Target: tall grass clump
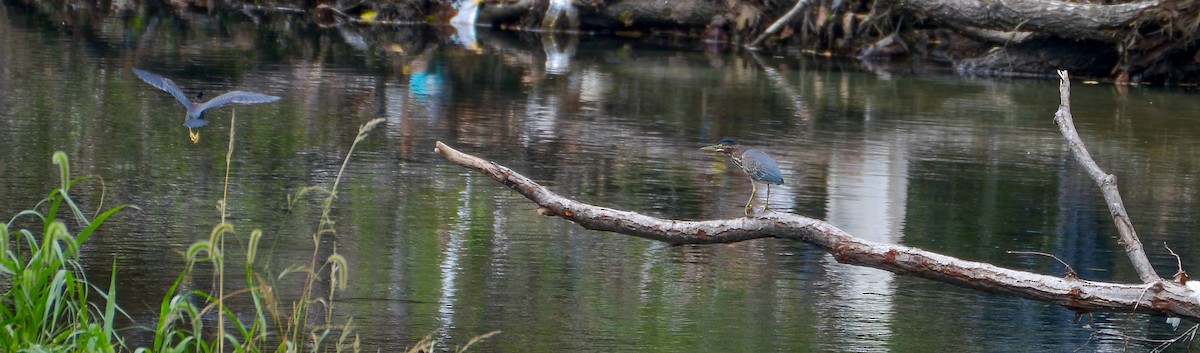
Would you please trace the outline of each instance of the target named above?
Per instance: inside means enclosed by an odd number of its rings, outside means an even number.
[[[245,238],[238,238],[233,224],[225,222],[230,168],[235,142],[234,116],[231,122],[229,145],[226,156],[225,195],[218,203],[222,219],[206,239],[192,244],[185,254],[188,265],[174,283],[162,302],[153,345],[149,350],[160,352],[224,352],[228,346],[230,351],[242,352],[359,351],[359,340],[348,320],[345,324],[332,324],[334,295],[347,287],[347,260],[333,248],[329,256],[321,256],[322,237],[336,234],[330,214],[340,181],[354,149],[384,119],[375,119],[361,126],[331,187],[311,186],[300,190],[295,197],[289,197],[289,206],[293,206],[300,197],[311,192],[324,192],[321,216],[311,237],[313,243],[312,256],[308,263],[288,267],[275,276],[259,272],[254,266],[258,253],[258,244],[263,234],[257,228]],[[227,291],[226,239],[235,239],[244,246],[245,260],[243,264],[245,289]],[[198,290],[183,290],[183,283],[190,277],[195,265],[202,262],[210,263],[213,269],[213,293]],[[303,285],[298,299],[290,303],[281,303],[274,289],[274,283],[294,275],[302,276]],[[255,310],[249,315],[237,316],[227,303],[228,299],[247,295]],[[216,328],[205,327],[205,316],[216,316]],[[314,325],[314,307],[321,312],[322,324]],[[318,288],[317,283],[320,278],[329,278],[329,288]],[[194,299],[204,299],[205,305],[196,304]],[[278,342],[278,346],[269,347],[267,342]]]
[[[108,218],[125,207],[119,206],[100,213],[90,221],[69,194],[69,188],[86,178],[70,179],[69,160],[64,152],[53,153],[52,161],[60,168],[60,186],[54,190],[33,209],[22,211],[11,218],[0,230],[0,283],[7,279],[8,286],[0,296],[0,352],[115,352],[120,346],[120,339],[114,331],[113,324],[117,311],[115,281],[116,277],[115,266],[106,290],[94,286],[87,281],[80,260],[80,248]],[[83,230],[73,236],[65,221],[58,219],[60,213],[68,213]],[[102,298],[103,309],[89,300],[89,296],[94,293]],[[33,224],[33,228],[19,228],[19,224]]]
[[[312,186],[301,189],[294,197],[290,197],[289,207],[294,206],[296,201],[309,192],[318,192],[326,194],[321,204],[322,210],[317,229],[311,236],[313,243],[312,257],[307,265],[285,269],[279,276],[280,279],[292,274],[300,274],[303,278],[303,286],[300,299],[292,307],[291,315],[282,324],[282,334],[289,343],[296,344],[306,341],[314,347],[320,346],[340,329],[341,333],[336,338],[335,347],[338,352],[348,349],[358,352],[359,342],[357,336],[351,341],[349,337],[351,330],[349,321],[342,327],[329,324],[333,322],[333,302],[336,291],[345,289],[347,284],[348,268],[346,259],[337,253],[336,246],[325,260],[320,260],[321,237],[337,235],[331,215],[332,205],[337,196],[337,191],[351,156],[359,143],[366,138],[367,133],[386,120],[378,117],[362,125],[344,158],[332,185],[328,188],[317,186]],[[309,328],[311,307],[317,303],[323,306],[323,325]],[[322,274],[327,272],[330,280],[325,298],[314,296],[317,290],[316,283]]]

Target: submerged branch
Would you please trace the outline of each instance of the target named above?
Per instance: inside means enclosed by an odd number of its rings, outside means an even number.
[[[975,290],[1016,296],[1060,305],[1076,311],[1113,311],[1164,314],[1200,321],[1200,304],[1192,291],[1175,282],[1159,281],[1143,284],[1117,284],[1051,276],[1003,268],[985,263],[964,260],[906,246],[874,242],[855,237],[826,222],[789,213],[767,212],[734,219],[695,221],[661,219],[640,214],[587,204],[560,196],[531,180],[499,164],[460,152],[438,141],[434,151],[447,160],[482,173],[524,196],[536,204],[540,214],[561,217],[588,229],[608,231],[677,244],[705,244],[730,243],[759,238],[777,238],[801,241],[821,247],[841,263],[882,269],[899,274],[916,276]]]

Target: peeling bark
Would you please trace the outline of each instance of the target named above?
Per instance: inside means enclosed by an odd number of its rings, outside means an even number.
[[[1004,31],[1027,30],[1071,39],[1090,39],[1113,43],[1122,39],[1129,26],[1139,20],[1142,11],[1158,5],[1160,1],[1143,1],[1131,3],[1110,5],[1072,2],[1053,0],[1003,0],[981,1],[946,0],[898,0],[897,4],[906,10],[925,15],[933,21]]]

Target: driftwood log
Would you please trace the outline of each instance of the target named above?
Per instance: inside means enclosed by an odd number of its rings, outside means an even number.
[[[1144,1],[1116,4],[1103,4],[1050,0],[965,1],[960,0],[906,0],[899,3],[905,10],[929,16],[931,20],[962,26],[999,30],[1035,32],[1073,39],[1089,39],[1107,42],[1114,42],[1122,39],[1132,25],[1139,21],[1144,11],[1152,7],[1161,6],[1160,1]]]
[[[1061,129],[1072,151],[1102,189],[1120,231],[1122,242],[1143,283],[1129,284],[1092,281],[1073,276],[1059,277],[1000,267],[991,264],[964,260],[913,247],[875,242],[855,237],[827,222],[794,214],[768,211],[741,218],[702,221],[665,219],[584,203],[558,195],[524,176],[504,166],[454,149],[441,142],[436,143],[435,152],[451,162],[481,172],[532,201],[540,214],[560,217],[588,229],[614,232],[676,244],[706,244],[729,243],[761,238],[774,238],[801,241],[818,246],[831,254],[839,263],[877,268],[900,274],[921,277],[979,291],[1009,295],[1056,304],[1081,313],[1102,311],[1159,314],[1200,322],[1200,295],[1192,288],[1200,288],[1195,283],[1181,283],[1187,279],[1164,279],[1155,274],[1121,204],[1114,177],[1101,171],[1088,155],[1071,121],[1069,98],[1070,83],[1064,71],[1060,87],[1062,101],[1054,121]]]

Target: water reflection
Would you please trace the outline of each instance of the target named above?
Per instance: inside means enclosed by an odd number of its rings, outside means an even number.
[[[828,221],[848,232],[864,239],[884,243],[903,243],[903,228],[907,203],[907,151],[892,146],[906,146],[901,136],[886,132],[880,136],[871,130],[860,145],[835,151],[830,160],[828,194]],[[855,337],[868,337],[876,339],[877,346],[868,345],[863,348],[884,349],[892,334],[888,326],[880,323],[892,322],[894,289],[893,282],[894,275],[885,271],[861,267],[842,267],[827,256],[821,259],[829,265],[839,267],[829,272],[836,275],[835,282],[840,284],[833,293],[829,306],[848,305],[860,310],[828,313],[828,327],[835,327]],[[843,342],[849,344],[862,345],[862,342]]]
[[[570,72],[570,68],[571,58],[575,55],[576,47],[578,46],[579,38],[577,34],[570,34],[566,35],[554,33],[546,33],[542,35],[542,44],[546,57],[545,69],[548,74],[565,74]]]
[[[254,81],[294,103],[240,112],[237,121],[213,120],[217,128],[236,127],[238,136],[229,204],[240,233],[257,227],[267,232],[266,271],[281,269],[310,257],[315,206],[284,207],[288,195],[305,186],[330,184],[360,123],[381,116],[387,124],[361,144],[351,163],[335,207],[339,236],[325,240],[350,260],[351,289],[334,304],[341,319],[353,318],[369,349],[401,350],[432,331],[452,345],[493,329],[505,332],[484,344],[494,351],[846,351],[1064,351],[1083,346],[1103,351],[1126,342],[1095,340],[1064,309],[841,264],[807,245],[770,239],[715,246],[674,246],[583,229],[561,220],[538,216],[528,202],[475,173],[448,165],[431,152],[434,140],[498,161],[567,196],[601,205],[683,220],[740,216],[750,182],[727,163],[696,148],[728,136],[769,151],[779,162],[788,183],[772,191],[771,208],[824,218],[856,235],[1042,273],[1062,273],[1057,263],[1003,253],[1008,249],[1057,253],[1089,279],[1136,281],[1119,250],[1102,203],[1068,157],[1049,117],[1058,101],[1054,82],[962,80],[922,67],[922,76],[864,74],[835,61],[682,50],[587,36],[548,43],[543,35],[477,30],[475,44],[454,41],[448,27],[316,29],[297,19],[264,18],[270,25],[248,28],[210,18],[187,22],[171,16],[151,16],[146,28],[114,19],[77,29],[78,38],[39,24],[37,11],[10,6],[0,13],[0,129],[8,153],[0,155],[0,191],[11,198],[0,209],[5,215],[35,204],[55,173],[47,161],[52,150],[68,150],[79,172],[103,176],[106,189],[78,188],[80,202],[133,203],[143,210],[124,213],[88,249],[94,278],[103,281],[115,257],[123,305],[139,323],[153,318],[162,293],[183,265],[175,253],[206,236],[216,219],[228,135],[217,134],[197,145],[180,141],[172,108],[148,97],[127,68],[137,65],[179,74],[180,80],[222,89]],[[1122,191],[1146,240],[1167,241],[1180,253],[1195,253],[1196,240],[1177,230],[1196,228],[1198,129],[1174,112],[1197,110],[1189,94],[1138,89],[1123,94],[1103,87],[1076,87],[1078,126],[1101,163],[1131,184]],[[1169,336],[1160,320],[1141,316],[1097,315],[1094,328],[1134,335]],[[1152,249],[1153,262],[1173,269],[1174,259]],[[121,45],[140,30],[147,45]],[[279,292],[295,291],[295,283],[279,281]]]
[[[448,233],[449,239],[445,240],[445,248],[440,266],[441,272],[441,286],[439,303],[439,318],[443,328],[455,327],[454,315],[455,297],[457,291],[456,280],[461,269],[460,264],[460,258],[465,245],[466,233],[472,224],[470,197],[472,193],[473,178],[466,178],[466,185],[460,193],[460,206],[457,213],[458,218]],[[440,342],[449,342],[447,331],[442,331],[439,338]]]

